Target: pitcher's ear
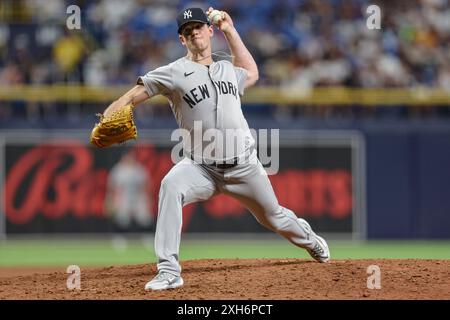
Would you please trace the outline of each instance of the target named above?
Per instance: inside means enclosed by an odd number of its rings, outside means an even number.
[[[182,35],[179,35],[179,39],[182,45],[185,46],[186,44],[186,43]]]

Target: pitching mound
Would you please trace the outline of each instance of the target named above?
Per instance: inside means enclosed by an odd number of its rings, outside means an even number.
[[[25,270],[15,269],[0,269],[0,299],[178,299],[182,300],[197,299],[268,299],[272,300],[285,299],[289,300],[312,299],[450,299],[450,260],[336,260],[324,265],[309,260],[291,259],[254,259],[252,260],[200,260],[186,261],[182,262],[185,285],[179,289],[157,292],[147,292],[143,289],[145,284],[155,273],[155,265],[111,266],[113,267],[81,269],[81,290],[68,290],[66,286],[68,275],[63,267],[61,271],[38,271],[34,269]],[[367,289],[368,277],[367,268],[372,265],[377,265],[381,272],[381,289]]]

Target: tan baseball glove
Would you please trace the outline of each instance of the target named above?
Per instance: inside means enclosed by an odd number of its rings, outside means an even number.
[[[134,104],[129,104],[113,112],[110,116],[106,117],[100,114],[99,116],[100,120],[95,126],[92,131],[90,139],[91,143],[97,147],[102,148],[117,144],[122,143],[128,140],[137,138],[137,128],[134,122],[133,112]]]

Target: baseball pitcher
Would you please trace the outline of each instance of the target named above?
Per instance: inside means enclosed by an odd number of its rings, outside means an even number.
[[[160,95],[167,97],[179,127],[193,135],[212,129],[219,133],[211,151],[205,152],[205,142],[187,138],[184,145],[185,157],[172,168],[161,182],[155,240],[155,250],[158,260],[156,276],[144,286],[146,290],[159,290],[179,287],[183,285],[179,260],[179,250],[182,225],[182,207],[190,203],[206,200],[218,193],[225,193],[241,201],[251,212],[260,224],[279,234],[298,247],[306,249],[313,258],[320,262],[329,262],[330,254],[326,241],[315,233],[304,219],[299,218],[290,210],[279,205],[265,170],[257,158],[255,143],[241,109],[241,97],[246,89],[258,81],[258,68],[252,56],[242,41],[228,13],[210,8],[205,12],[199,8],[189,8],[180,12],[177,17],[179,40],[187,51],[186,56],[139,77],[136,86],[110,105],[101,116],[101,123],[94,128],[91,138],[92,143],[101,147],[136,137],[136,131],[132,120],[113,132],[121,138],[111,142],[110,130],[103,127],[123,117],[128,118],[131,109],[153,96]],[[212,59],[211,39],[214,33],[213,24],[224,34],[233,58],[232,62],[223,60],[217,62]],[[227,148],[226,133],[227,129],[238,133],[232,148]]]

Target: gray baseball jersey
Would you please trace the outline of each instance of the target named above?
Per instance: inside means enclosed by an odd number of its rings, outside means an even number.
[[[139,78],[138,83],[141,82],[151,96],[161,94],[167,97],[179,127],[188,131],[190,140],[185,140],[184,148],[188,153],[193,154],[198,158],[220,160],[229,159],[243,154],[251,148],[255,143],[242,112],[240,96],[244,94],[244,86],[247,74],[247,70],[235,66],[230,62],[225,60],[214,62],[208,66],[197,63],[183,57],[167,65],[156,69]],[[234,137],[236,142],[232,145],[225,139],[230,132]],[[202,137],[209,130],[213,136],[206,139],[201,138],[194,141],[194,137]],[[213,143],[214,150],[208,154],[205,148]],[[216,134],[210,129],[217,129]]]
[[[216,144],[217,153],[213,159],[227,159],[245,154],[246,162],[240,162],[231,168],[221,169],[213,165],[209,165],[195,159],[205,146],[200,143],[192,145],[186,150],[194,154],[194,162],[189,156],[177,163],[162,180],[159,195],[157,225],[155,235],[155,251],[158,258],[158,270],[179,276],[181,272],[179,261],[179,250],[182,226],[182,207],[190,203],[206,200],[218,193],[225,193],[241,201],[262,225],[284,237],[297,246],[304,248],[313,248],[317,242],[313,232],[290,210],[279,205],[267,175],[256,155],[255,143],[241,109],[240,97],[243,93],[247,72],[227,61],[213,62],[209,67],[189,60],[183,57],[170,64],[154,70],[139,78],[138,83],[142,83],[151,96],[162,94],[168,98],[179,127],[195,134],[196,127],[195,122],[202,121],[201,133],[209,129],[216,129],[220,132],[236,128],[241,135],[236,150],[220,150],[224,145]],[[246,158],[248,152],[250,156]],[[227,138],[226,134],[222,137]]]

